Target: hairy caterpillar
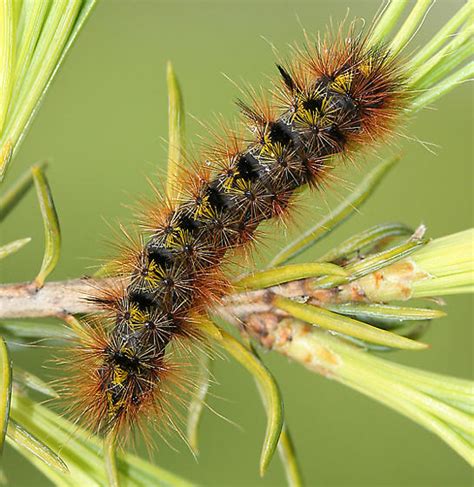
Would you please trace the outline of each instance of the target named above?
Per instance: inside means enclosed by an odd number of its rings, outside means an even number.
[[[304,52],[300,52],[287,67],[278,66],[280,80],[275,85],[275,105],[256,101],[251,106],[239,101],[245,125],[252,136],[244,138],[230,131],[201,156],[202,163],[199,169],[190,168],[180,185],[184,188],[177,200],[147,211],[143,223],[145,234],[142,243],[126,253],[119,261],[119,271],[125,282],[124,286],[116,289],[102,289],[90,297],[101,304],[105,313],[87,319],[70,359],[74,376],[69,378],[68,392],[74,412],[96,430],[105,433],[139,423],[141,418],[170,417],[168,386],[176,369],[168,348],[181,339],[199,341],[203,338],[192,317],[221,296],[228,287],[221,270],[230,250],[246,247],[253,241],[260,222],[282,216],[288,209],[296,190],[307,184],[316,189],[324,185],[336,157],[349,158],[360,148],[371,146],[389,132],[407,97],[400,64],[383,46],[370,47],[367,38],[351,31],[347,37],[329,38]],[[175,383],[185,389],[178,379]]]

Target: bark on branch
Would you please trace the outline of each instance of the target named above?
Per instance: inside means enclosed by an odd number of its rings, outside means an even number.
[[[0,285],[0,318],[27,318],[50,317],[63,317],[67,315],[92,312],[96,309],[93,303],[89,302],[84,298],[91,293],[92,287],[97,281],[86,278],[47,283],[38,290],[33,283],[23,283]]]
[[[84,278],[53,282],[48,282],[38,290],[33,283],[27,283],[6,284],[0,286],[0,319],[19,318],[62,317],[69,315],[88,313],[100,310],[96,304],[85,299],[98,287],[114,286],[115,278],[100,279]],[[311,296],[315,299],[315,291],[310,289],[307,285],[307,280],[300,280],[262,290],[232,294],[224,298],[220,308],[225,307],[226,312],[237,317],[243,317],[256,312],[265,312],[271,310],[267,297],[270,294],[277,293],[287,297],[304,296]],[[329,298],[329,292],[325,291],[317,298],[320,300]]]

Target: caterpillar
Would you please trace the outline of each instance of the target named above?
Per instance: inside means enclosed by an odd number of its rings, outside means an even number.
[[[329,35],[317,43],[295,52],[291,62],[277,65],[278,77],[271,90],[272,102],[255,98],[249,102],[237,101],[247,135],[228,129],[195,158],[200,163],[188,165],[180,182],[181,192],[172,202],[163,197],[157,205],[146,209],[139,225],[143,233],[138,243],[130,246],[117,261],[116,273],[123,284],[91,291],[89,298],[102,308],[102,312],[83,319],[83,328],[68,356],[69,368],[66,391],[70,399],[72,413],[100,434],[127,432],[137,427],[147,432],[143,422],[173,423],[170,399],[190,387],[179,375],[179,365],[174,360],[173,346],[180,343],[204,343],[205,339],[194,317],[221,298],[230,288],[223,269],[237,250],[249,248],[255,240],[262,222],[282,218],[289,210],[298,190],[306,185],[320,192],[334,166],[384,139],[392,130],[406,102],[407,96],[401,60],[382,45],[370,46],[368,35],[356,34],[352,27],[347,34]],[[183,391],[169,392],[172,385]]]

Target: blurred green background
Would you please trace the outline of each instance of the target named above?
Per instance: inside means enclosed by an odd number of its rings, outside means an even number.
[[[172,60],[183,88],[188,114],[208,123],[219,112],[228,120],[237,114],[233,101],[240,93],[221,73],[241,84],[268,85],[268,77],[275,75],[275,58],[270,44],[274,44],[284,58],[289,55],[288,43],[303,39],[303,27],[311,33],[324,29],[330,20],[359,17],[371,20],[381,3],[377,0],[249,1],[215,1],[101,0],[56,78],[10,172],[9,181],[35,161],[49,160],[48,174],[62,226],[63,246],[61,261],[52,279],[80,277],[108,253],[104,242],[112,234],[107,224],[131,219],[127,206],[151,191],[145,177],[155,177],[166,161],[167,103],[165,70],[167,60]],[[285,398],[286,415],[291,428],[308,486],[467,486],[472,484],[471,468],[437,438],[405,418],[344,387],[314,375],[278,356],[266,354],[264,359],[277,378]],[[391,150],[403,150],[404,158],[358,215],[313,250],[313,256],[355,232],[384,221],[403,221],[415,226],[422,222],[428,226],[430,236],[440,236],[472,226],[473,88],[466,83],[403,126],[394,148],[383,148],[363,159],[358,169],[341,173],[353,185],[373,162]],[[197,463],[184,444],[176,439],[177,452],[161,443],[153,458],[157,463],[200,484],[222,486],[285,485],[284,475],[276,457],[265,479],[258,476],[258,462],[265,425],[264,413],[253,381],[241,367],[231,361],[215,359],[215,383],[211,388],[210,406],[238,427],[206,410],[201,429],[201,454]],[[449,316],[434,323],[426,339],[433,346],[428,352],[392,354],[390,359],[459,377],[472,377],[472,298],[454,296],[446,299]],[[4,261],[0,280],[8,282],[32,279],[40,265],[43,246],[41,219],[34,195],[31,191],[2,228],[1,242],[32,235],[33,241],[18,255]],[[5,450],[5,470],[13,486],[42,486],[51,484],[9,447]],[[343,186],[332,188],[323,198],[318,194],[306,199],[297,221],[315,221],[346,193]],[[421,44],[461,5],[461,1],[439,0],[411,47]],[[13,361],[46,378],[43,360],[53,352],[35,347],[14,354]],[[266,247],[259,255],[259,261],[270,255],[290,237],[270,229]],[[196,142],[206,131],[190,116],[187,124],[189,139]],[[418,140],[433,144],[428,151]]]

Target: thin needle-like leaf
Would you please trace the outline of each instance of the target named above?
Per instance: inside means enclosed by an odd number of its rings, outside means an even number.
[[[14,140],[18,139],[24,126],[42,95],[45,86],[59,59],[78,13],[81,2],[77,0],[57,0],[51,3],[39,38],[35,46],[35,51],[16,100],[15,105],[9,113],[9,118],[6,130]]]
[[[46,338],[62,340],[70,339],[72,336],[69,330],[65,327],[59,327],[55,324],[36,322],[38,321],[24,322],[15,320],[7,323],[0,322],[0,332],[7,337],[34,339],[39,338]]]
[[[474,62],[471,62],[437,84],[415,98],[410,106],[410,112],[414,113],[431,104],[439,98],[447,93],[463,82],[473,77],[474,75]]]
[[[54,269],[59,259],[60,252],[61,238],[59,222],[51,192],[47,180],[39,166],[33,166],[32,173],[36,189],[41,212],[43,220],[45,241],[45,247],[43,259],[40,271],[35,279],[35,284],[38,288],[42,287],[46,278]]]
[[[9,422],[10,407],[12,387],[12,379],[11,362],[9,356],[8,349],[4,340],[1,336],[0,338],[0,376],[1,380],[0,389],[0,457],[3,451],[3,448]]]
[[[3,467],[0,466],[0,485],[5,486],[7,486],[9,482],[8,483],[8,479],[4,471]]]
[[[180,86],[171,62],[168,62],[167,69],[168,103],[168,128],[169,132],[167,174],[167,193],[170,198],[179,191],[179,180],[180,166],[185,147],[185,117],[184,104]]]
[[[4,177],[7,169],[12,158],[13,152],[13,143],[11,139],[7,139],[4,144],[0,146],[0,183],[3,182]]]
[[[395,382],[392,386],[394,389],[398,398],[402,399],[404,398],[408,401],[418,406],[428,412],[433,413],[440,419],[446,423],[451,425],[468,434],[472,434],[474,423],[474,418],[470,415],[451,406],[443,402],[416,390],[409,386]]]
[[[361,182],[352,193],[328,215],[280,251],[270,262],[269,267],[273,267],[287,262],[318,242],[332,231],[343,222],[365,202],[373,192],[384,177],[395,165],[400,159],[399,157],[393,157],[385,160],[374,168]]]
[[[376,45],[388,37],[392,31],[406,7],[408,0],[391,0],[378,20],[370,36],[369,44]]]
[[[284,297],[275,295],[272,302],[274,306],[307,323],[360,339],[368,342],[395,348],[410,350],[417,350],[426,349],[428,345],[392,333],[353,319],[346,316],[339,315],[328,310],[316,306],[300,303]]]
[[[15,372],[14,381],[29,389],[36,391],[53,398],[58,398],[59,396],[52,386],[33,374],[16,366],[15,367]]]
[[[282,461],[287,479],[288,487],[303,487],[303,480],[300,468],[299,467],[293,442],[288,428],[286,424],[284,424],[281,434],[278,446],[281,461]]]
[[[197,382],[196,387],[196,393],[192,398],[188,408],[187,425],[187,439],[192,450],[195,455],[198,455],[199,451],[198,444],[198,433],[199,425],[203,410],[204,403],[208,392],[210,380],[210,357],[205,353],[203,352],[199,355],[197,376],[195,380]]]
[[[442,49],[437,54],[433,56],[415,71],[408,81],[410,85],[419,90],[427,88],[435,83],[451,72],[455,67],[463,62],[472,55],[474,49],[472,39],[474,29],[474,25],[468,25],[463,29]]]
[[[112,431],[105,436],[104,443],[104,456],[106,473],[109,487],[120,487],[117,468],[116,455],[116,431]]]
[[[429,395],[422,392],[424,385],[417,380],[418,375],[422,377],[427,373],[385,361],[351,349],[344,354],[346,371],[343,371],[344,378],[349,380],[352,387],[357,384],[363,388],[370,395],[374,395],[379,401],[384,397],[389,398],[388,405],[401,412],[406,414],[401,406],[410,407],[412,414],[406,415],[431,430],[430,425],[418,419],[424,412],[444,428],[437,430],[432,430],[437,434],[468,461],[472,464],[474,463],[473,446],[465,443],[456,441],[453,428],[458,428],[463,431],[472,431],[472,417],[446,403],[444,390],[439,389],[435,392],[430,391]],[[469,393],[472,406],[473,383],[453,378],[453,385],[460,382]],[[450,384],[451,378],[444,376],[438,376],[438,381],[441,386]],[[429,377],[434,378],[437,374],[429,374]],[[441,398],[436,400],[433,396]],[[464,447],[459,448],[463,443]]]
[[[278,386],[270,373],[263,363],[243,345],[231,335],[220,328],[220,345],[251,373],[257,382],[264,398],[267,415],[267,426],[260,461],[260,474],[263,476],[266,471],[276,449],[279,439],[283,424],[283,401]]]
[[[407,257],[412,254],[422,246],[426,245],[427,241],[419,238],[414,238],[393,247],[389,249],[369,256],[364,259],[348,265],[344,268],[348,277],[335,277],[329,276],[317,279],[314,283],[314,288],[331,288],[344,283],[351,282],[374,272]]]
[[[412,254],[422,246],[426,245],[427,241],[420,238],[413,238],[391,248],[369,256],[359,262],[346,266],[345,270],[350,274],[351,281],[357,279],[400,260],[407,257]]]
[[[394,327],[408,321],[420,321],[440,318],[446,316],[446,313],[440,310],[423,308],[406,307],[400,306],[371,303],[347,303],[327,306],[327,309],[336,313],[352,316],[363,321],[368,320],[376,322],[380,319],[386,325]]]
[[[62,473],[67,473],[68,469],[67,466],[62,459],[41,441],[17,424],[14,420],[10,419],[8,427],[7,434],[9,441],[17,445],[21,448],[26,450],[46,464],[48,467],[53,468]]]
[[[21,35],[18,46],[19,59],[16,69],[10,68],[9,75],[16,78],[14,97],[11,101],[4,130],[0,130],[0,181],[5,173],[8,162],[17,151],[28,129],[53,78],[63,61],[66,54],[74,41],[96,3],[96,0],[56,0],[52,2],[43,1],[33,2],[24,2],[21,14]],[[9,0],[0,0],[4,2]]]
[[[14,4],[13,0],[0,0],[0,135],[6,123],[6,118],[10,102],[11,93],[13,84],[13,72],[15,49],[15,33],[14,10]]]
[[[458,11],[433,37],[423,48],[419,50],[416,54],[410,61],[409,66],[409,70],[413,72],[440,51],[443,45],[450,40],[452,36],[456,31],[464,22],[468,22],[472,17],[474,9],[474,3],[472,0],[468,0]]]
[[[348,276],[344,269],[336,265],[329,263],[306,263],[304,264],[292,264],[258,272],[255,273],[238,280],[233,284],[239,289],[248,289],[246,290],[265,288],[300,279],[325,275],[344,276]]]
[[[31,169],[28,169],[16,180],[14,184],[3,193],[0,197],[0,223],[5,218],[21,199],[33,184],[33,175]],[[46,161],[38,164],[41,169],[45,169]]]
[[[389,388],[385,387],[378,381],[374,388],[372,385],[366,386],[365,382],[362,386],[353,381],[349,381],[345,383],[353,388],[382,403],[415,421],[438,436],[471,465],[474,465],[474,457],[472,445],[455,432],[453,428],[440,419],[417,406],[404,398],[399,398],[395,392]]]
[[[0,261],[9,255],[10,255],[16,252],[22,248],[24,246],[31,241],[31,238],[27,237],[27,238],[20,239],[15,241],[13,241],[0,247]]]
[[[397,223],[386,223],[377,225],[351,237],[322,255],[318,260],[324,262],[336,262],[347,259],[351,254],[362,251],[367,248],[373,248],[385,244],[392,239],[396,237],[411,235],[413,232],[411,228],[403,224]]]
[[[278,444],[278,451],[287,479],[289,487],[302,487],[302,477],[298,463],[295,449],[291,437],[287,424],[284,421]],[[257,351],[250,340],[250,339],[247,340],[247,346],[250,352],[259,360],[260,359]],[[258,381],[256,382],[259,394],[265,405],[266,399]]]
[[[47,14],[51,3],[47,1],[41,1],[39,2],[24,2],[21,9],[21,16],[19,22],[21,26],[21,36],[18,44],[17,55],[15,70],[15,79],[12,96],[11,104],[14,105],[17,97],[23,85],[24,79],[30,66],[44,23]]]
[[[62,417],[54,413],[43,406],[20,394],[16,394],[12,406],[14,418],[18,423],[37,437],[48,444],[50,448],[61,451],[61,456],[67,464],[70,471],[70,475],[63,474],[49,468],[42,462],[34,462],[29,453],[23,449],[18,450],[29,459],[46,475],[58,485],[66,485],[70,487],[104,487],[107,483],[103,460],[103,442],[98,438]],[[121,481],[127,486],[186,487],[192,487],[190,483],[179,477],[157,466],[130,454],[119,453],[117,464]]]
[[[427,13],[433,4],[433,0],[417,0],[416,4],[399,30],[390,45],[391,52],[395,55],[401,51],[405,47],[422,24]]]

